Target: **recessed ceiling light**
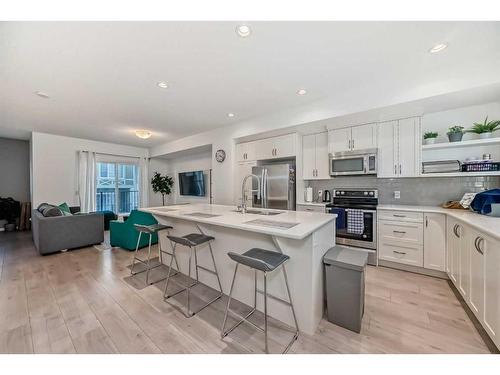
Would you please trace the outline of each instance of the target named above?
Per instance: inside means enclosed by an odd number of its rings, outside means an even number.
[[[308,93],[307,92],[305,89],[300,89],[298,90],[297,90],[296,94],[302,96]]]
[[[240,25],[236,27],[236,31],[239,36],[244,38],[250,36],[251,32],[251,30],[249,26],[247,25]]]
[[[441,51],[447,48],[448,45],[444,43],[439,43],[441,44],[437,44],[430,49],[429,52],[430,53],[436,53]]]
[[[37,91],[34,93],[40,97],[47,99],[51,97],[47,94],[47,93],[39,91]]]
[[[167,89],[169,87],[167,82],[161,81],[157,83],[158,87],[165,89]]]
[[[227,113],[227,116],[230,118],[232,118],[236,115],[233,113]]]
[[[146,130],[136,130],[135,133],[136,136],[142,139],[147,139],[151,137],[152,135],[152,133],[150,131]]]

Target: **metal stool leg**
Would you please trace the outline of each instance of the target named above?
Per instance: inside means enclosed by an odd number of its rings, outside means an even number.
[[[283,353],[286,353],[294,342],[298,338],[299,332],[298,324],[295,312],[291,295],[289,287],[287,274],[286,271],[285,265],[283,263],[282,268],[286,287],[292,313],[294,320],[296,331],[292,339],[285,349],[284,349]]]
[[[265,346],[265,351],[267,355],[269,353],[268,346],[268,324],[267,303],[267,274],[268,273],[264,272],[264,326]]]
[[[138,240],[137,241],[136,248],[134,254],[133,260],[131,268],[131,275],[134,275],[133,270],[133,269],[135,265],[135,261],[137,257],[138,250],[142,232],[139,232]]]
[[[168,274],[167,275],[166,282],[164,290],[164,299],[166,299],[170,297],[170,296],[167,295],[168,285],[170,280],[172,267],[174,259],[175,259],[176,244],[174,244],[172,250],[172,254],[169,266]]]
[[[149,240],[148,253],[147,262],[146,267],[147,265],[146,278],[146,284],[150,285],[149,284],[149,276],[151,268],[150,267],[151,249],[152,238],[152,234],[150,232],[149,235]]]
[[[223,338],[233,330],[237,326],[233,327],[230,331],[225,332],[225,327],[228,315],[231,300],[234,286],[238,268],[239,264],[237,262],[235,269],[233,277],[231,284],[228,300],[225,311],[225,313],[221,330],[221,338]]]
[[[222,297],[223,292],[221,283],[217,268],[211,244],[211,242],[208,243],[210,253],[214,268],[215,274],[217,278],[218,283],[220,292]]]

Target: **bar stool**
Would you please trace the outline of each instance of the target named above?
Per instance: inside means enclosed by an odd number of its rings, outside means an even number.
[[[163,264],[162,258],[162,254],[165,253],[173,257],[175,256],[167,251],[163,251],[161,247],[161,243],[159,235],[159,232],[163,230],[168,230],[174,228],[171,226],[159,224],[147,225],[134,224],[134,228],[139,232],[136,248],[133,259],[131,267],[131,275],[136,275],[141,273],[146,272],[146,284],[150,285],[160,281],[165,280],[166,277],[159,280],[153,282],[149,282],[149,275],[151,270],[160,266]],[[158,248],[159,264],[152,266],[150,262],[151,258],[151,249],[152,235],[156,233],[158,234]],[[138,257],[138,253],[140,240],[143,234],[145,235],[149,235],[149,242],[147,260],[143,260]],[[147,267],[144,270],[134,273],[134,268],[136,261],[142,263]],[[175,258],[176,263],[177,265],[177,261]]]
[[[180,308],[181,312],[187,317],[191,317],[199,312],[223,296],[221,282],[218,273],[211,245],[211,241],[216,238],[204,234],[192,233],[182,237],[170,236],[166,236],[171,242],[173,255],[171,258],[170,264],[164,291],[164,301],[186,290],[187,298],[186,308],[185,312]],[[199,269],[203,270],[216,276],[220,293],[196,311],[191,311],[190,296],[191,288],[199,284]],[[176,276],[171,274],[174,258],[177,262],[175,255],[177,245],[182,245],[188,247],[190,251],[189,257],[188,274],[188,280],[185,286],[173,279],[171,280],[183,288],[170,295],[168,293],[168,287],[171,276]],[[197,246],[204,244],[204,243],[208,243],[210,253],[213,265],[213,270],[210,269],[203,266],[198,265],[197,252]],[[196,282],[191,283],[191,268],[193,254],[194,256]],[[177,273],[180,272],[178,264],[176,264],[177,268]]]
[[[256,248],[252,248],[241,255],[230,251],[227,255],[236,262],[236,265],[230,289],[229,297],[226,308],[221,331],[221,338],[225,337],[243,322],[246,322],[264,333],[265,339],[265,352],[269,354],[268,345],[268,325],[267,302],[268,297],[275,299],[287,305],[291,308],[295,326],[295,331],[293,337],[282,353],[286,353],[294,342],[298,337],[299,331],[296,317],[289,288],[287,275],[284,263],[291,258],[289,256],[273,251]],[[230,309],[230,304],[238,268],[240,264],[248,267],[254,270],[254,304],[252,310],[244,316],[242,316]],[[288,301],[279,298],[267,293],[267,274],[275,271],[279,266],[282,269],[288,296]],[[247,319],[256,311],[257,292],[262,292],[257,289],[257,270],[263,273],[264,288],[263,292],[264,298],[264,328],[260,327]],[[229,312],[241,319],[237,323],[226,331],[225,330],[226,323]]]

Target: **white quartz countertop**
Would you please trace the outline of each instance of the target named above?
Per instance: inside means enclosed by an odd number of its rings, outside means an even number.
[[[272,216],[246,213],[246,214],[235,212],[236,206],[201,204],[188,204],[186,205],[180,205],[159,207],[141,208],[140,210],[155,215],[213,225],[248,231],[281,237],[301,240],[335,219],[338,215],[314,212],[292,211],[281,211],[281,214]],[[247,222],[258,219],[268,221],[291,223],[296,223],[298,224],[290,228],[279,228],[253,224]],[[201,213],[215,215],[219,215],[212,217],[204,217],[187,215],[194,213]],[[278,210],[262,210],[265,211],[280,211]]]
[[[438,206],[399,205],[382,205],[384,204],[376,206],[378,210],[394,210],[405,211],[422,212],[443,213],[460,221],[497,239],[500,239],[500,217],[494,217],[478,214],[470,210],[452,209],[448,209]]]

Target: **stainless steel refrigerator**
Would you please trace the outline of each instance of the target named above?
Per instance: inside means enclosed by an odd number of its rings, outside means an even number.
[[[296,210],[296,198],[295,175],[295,165],[290,163],[283,163],[281,164],[271,164],[254,167],[252,169],[252,173],[260,177],[260,182],[261,196],[259,200],[256,191],[258,188],[256,179],[253,179],[252,186],[253,191],[252,206],[255,207],[275,209]]]

